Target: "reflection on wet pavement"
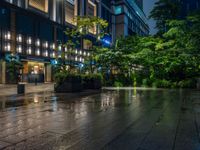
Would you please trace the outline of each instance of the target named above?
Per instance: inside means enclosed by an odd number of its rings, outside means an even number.
[[[21,150],[36,149],[54,149],[58,150],[67,149],[89,149],[93,150],[100,149],[107,149],[148,150],[200,150],[200,139],[199,135],[200,123],[200,92],[192,90],[173,90],[135,89],[130,88],[126,89],[108,89],[101,92],[91,92],[75,94],[56,94],[49,92],[30,94],[23,96],[0,97],[0,149],[17,149]]]

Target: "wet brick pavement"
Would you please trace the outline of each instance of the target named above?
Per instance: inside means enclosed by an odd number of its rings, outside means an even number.
[[[96,91],[91,93],[91,91],[75,94],[57,94],[50,92],[45,92],[35,93],[18,96],[0,96],[0,149],[13,150],[39,150],[43,149],[62,150],[68,149],[77,150],[96,150],[100,149],[111,150],[200,150],[200,91],[190,90],[176,90],[134,89],[128,88],[123,90],[115,89],[108,89],[101,92]]]

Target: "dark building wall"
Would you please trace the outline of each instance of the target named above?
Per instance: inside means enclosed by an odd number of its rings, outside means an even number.
[[[12,53],[17,53],[24,65],[24,68],[27,68],[28,62],[37,62],[44,64],[46,71],[47,67],[49,70],[45,72],[51,72],[51,69],[48,67],[52,59],[55,59],[55,55],[56,56],[60,57],[61,51],[67,51],[66,49],[59,46],[60,43],[65,43],[67,40],[67,38],[63,31],[68,27],[75,27],[75,24],[66,21],[67,14],[66,12],[70,13],[71,10],[66,11],[66,4],[68,4],[66,0],[48,0],[48,11],[41,11],[40,9],[28,5],[28,0],[0,0],[0,57],[5,60],[5,55]],[[78,0],[77,15],[92,15],[91,3],[96,5],[97,14],[94,14],[108,21],[109,25],[107,31],[112,37],[113,43],[118,36],[124,36],[136,34],[141,35],[148,35],[148,26],[145,21],[145,17],[141,8],[142,7],[138,7],[140,1],[138,1],[138,5],[131,0],[104,0],[100,1],[94,0],[90,0],[90,5],[88,0]],[[89,49],[81,49],[79,44],[75,49],[76,53],[73,58],[65,57],[67,61],[68,59],[72,60],[78,63],[83,63],[91,53]],[[4,60],[3,63],[0,63],[0,83],[5,83],[6,75],[5,76],[6,68],[6,64]],[[95,36],[91,34],[85,37],[89,40],[94,41]],[[45,74],[45,81],[48,81],[51,76],[49,73],[47,76]],[[23,75],[28,76],[27,72]],[[73,3],[72,1],[69,2]]]
[[[189,13],[198,9],[200,9],[200,0],[179,0],[181,4],[181,17],[184,17],[182,18],[186,17]]]
[[[67,15],[64,10],[66,6],[66,1],[62,0],[49,0],[48,7],[49,11],[46,13],[28,5],[27,0],[14,0],[11,5],[10,0],[2,0],[0,4],[0,19],[4,21],[0,21],[0,27],[7,30],[10,30],[11,24],[10,25],[11,15],[10,15],[13,10],[16,17],[14,29],[16,30],[16,35],[20,34],[26,37],[32,37],[34,41],[34,39],[40,39],[42,43],[42,41],[47,41],[50,43],[54,43],[66,41],[67,37],[64,36],[63,30],[65,30],[66,26],[72,27],[73,26],[65,22],[65,15]],[[144,15],[140,7],[140,12],[130,5],[131,0],[113,0],[111,1],[104,0],[100,1],[96,1],[95,3],[97,6],[97,12],[98,16],[108,21],[109,25],[106,32],[113,36],[113,42],[117,36],[115,35],[120,35],[125,36],[135,34],[143,35],[147,35],[149,30],[147,25],[144,19]],[[83,15],[87,14],[87,6],[88,8],[87,0],[78,0],[78,15]],[[121,6],[122,12],[119,14],[115,13],[118,6]],[[142,2],[142,0],[138,0],[138,4]]]
[[[8,9],[0,5],[0,18],[1,22],[0,20],[0,26],[3,28],[9,28],[10,26],[10,9]]]
[[[113,7],[115,15],[114,22],[115,20],[116,25],[115,29],[116,33],[115,37],[121,36],[122,35],[126,36],[135,34],[142,35],[148,35],[149,33],[149,28],[147,22],[146,17],[142,9],[138,6],[136,2],[132,0],[115,0],[113,4]]]
[[[135,0],[136,4],[143,10],[143,0]]]

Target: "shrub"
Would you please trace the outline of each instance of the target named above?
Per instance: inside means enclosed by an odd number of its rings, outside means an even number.
[[[83,75],[81,76],[83,81],[87,81],[86,82],[90,80],[100,80],[102,83],[103,79],[103,78],[101,74],[90,74],[86,75]]]
[[[147,87],[151,85],[151,83],[150,79],[143,79],[142,81],[142,85],[143,87]]]
[[[115,81],[114,83],[114,87],[123,87],[123,83],[119,82],[120,81]]]
[[[102,76],[101,74],[89,74],[87,75],[82,75],[82,81],[83,85],[82,83],[84,89],[101,89],[102,85],[102,79],[103,81]]]
[[[194,79],[189,79],[181,81],[178,82],[178,86],[181,88],[196,88],[196,80]]]
[[[58,72],[60,73],[56,73],[54,77],[55,79],[56,84],[59,85],[68,80],[79,80],[81,83],[81,76],[78,74],[71,74],[64,72]]]
[[[192,79],[190,79],[179,81],[175,82],[177,81],[171,82],[173,81],[164,80],[166,79],[160,80],[159,79],[155,81],[155,83],[154,81],[152,85],[153,87],[164,88],[195,88],[196,86],[196,80]]]
[[[64,81],[67,76],[67,74],[66,73],[58,72],[60,73],[56,73],[54,77],[54,79],[56,83],[56,84],[60,84]]]
[[[154,87],[163,88],[168,88],[172,87],[172,83],[170,81],[163,79],[164,80],[157,79],[156,81],[152,83],[153,88]]]

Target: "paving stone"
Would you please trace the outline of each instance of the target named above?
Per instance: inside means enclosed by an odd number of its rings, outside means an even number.
[[[10,143],[8,143],[0,140],[0,149],[2,149],[9,146],[10,145],[12,144]]]
[[[43,93],[27,94],[23,96],[9,97],[5,97],[8,104],[5,109],[0,112],[0,149],[4,148],[8,150],[27,150],[32,149],[36,150],[47,149],[67,149],[78,150],[80,149],[95,150],[101,149],[130,150],[196,150],[199,146],[199,135],[200,127],[199,104],[200,93],[192,90],[181,91],[177,90],[164,90],[138,89],[135,96],[132,88],[120,90],[105,90],[100,93],[94,93],[94,96],[89,92],[77,94],[61,94]],[[37,102],[33,101],[37,98]],[[186,109],[183,109],[183,104]]]

